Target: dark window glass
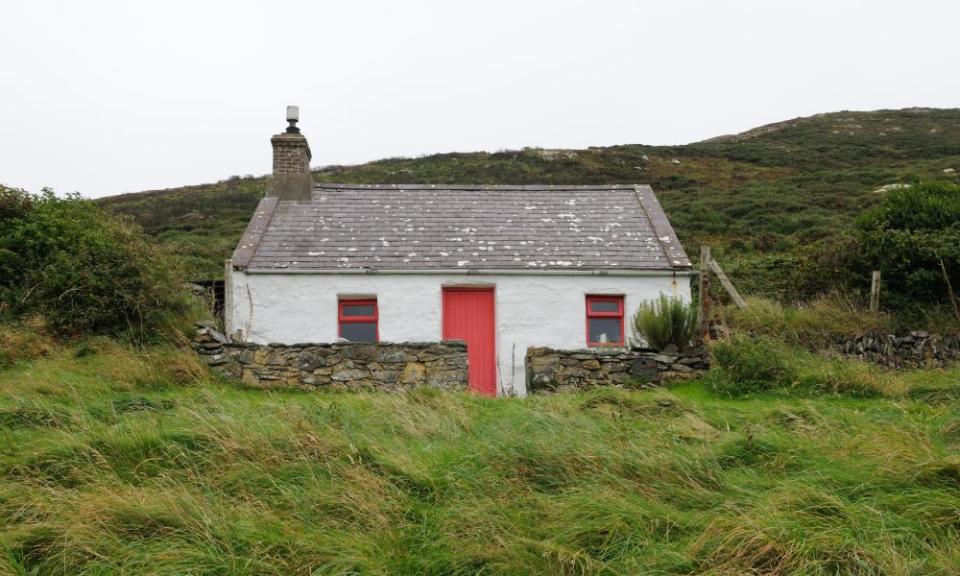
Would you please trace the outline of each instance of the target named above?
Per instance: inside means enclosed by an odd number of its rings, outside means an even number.
[[[353,342],[376,342],[376,323],[372,322],[361,322],[359,323],[341,323],[341,337]]]
[[[343,304],[343,317],[356,316],[374,316],[374,305],[361,305]]]
[[[591,301],[591,312],[619,312],[619,302],[615,301]]]
[[[621,324],[622,320],[619,318],[588,318],[589,330],[589,341],[592,343],[621,343]]]

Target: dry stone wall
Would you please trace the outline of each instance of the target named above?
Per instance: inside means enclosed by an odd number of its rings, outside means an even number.
[[[558,350],[542,347],[532,347],[527,350],[526,358],[528,391],[532,393],[565,389],[615,385],[654,386],[666,381],[700,377],[709,368],[707,352],[702,347],[680,353],[668,353],[645,350],[616,350],[598,349],[576,350]]]
[[[890,334],[869,334],[838,339],[835,344],[837,350],[845,355],[891,367],[941,366],[960,360],[960,334],[950,335],[939,335],[924,331],[913,331],[900,337]]]
[[[424,343],[389,343],[277,344],[263,345],[228,342],[224,335],[211,326],[200,326],[193,340],[193,347],[209,366],[228,377],[241,380],[251,386],[264,388],[347,389],[370,389],[393,390],[418,386],[428,386],[443,389],[466,389],[468,380],[466,344],[460,340]]]

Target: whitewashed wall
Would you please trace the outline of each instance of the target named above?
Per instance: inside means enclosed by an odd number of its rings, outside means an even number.
[[[442,332],[442,286],[478,285],[495,287],[498,362],[500,390],[525,395],[524,355],[528,346],[547,346],[560,349],[586,348],[585,317],[585,294],[622,294],[625,298],[625,310],[628,316],[633,314],[641,301],[656,298],[661,292],[690,300],[690,276],[608,276],[558,275],[540,276],[506,275],[361,274],[353,275],[251,274],[232,272],[228,286],[227,326],[231,333],[240,329],[245,340],[258,343],[333,342],[337,337],[337,304],[339,296],[374,295],[378,299],[380,340],[392,342],[440,340]],[[632,334],[631,325],[627,318],[626,333]]]

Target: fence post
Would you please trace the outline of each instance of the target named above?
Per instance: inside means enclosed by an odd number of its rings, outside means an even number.
[[[725,273],[717,261],[711,258],[709,262],[709,267],[716,275],[722,285],[739,309],[743,309],[747,308],[747,304]]]
[[[710,340],[709,329],[709,320],[710,304],[709,300],[710,272],[709,263],[711,259],[711,248],[707,245],[702,245],[700,256],[699,291],[699,308],[700,330],[701,338],[705,341]]]
[[[872,273],[872,278],[870,296],[870,311],[876,314],[879,310],[880,287],[881,277],[881,272],[875,269]]]

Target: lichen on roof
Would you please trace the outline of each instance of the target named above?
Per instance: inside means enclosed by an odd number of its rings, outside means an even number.
[[[689,261],[650,186],[630,185],[585,186],[531,185],[521,186],[405,185],[359,185],[325,184],[316,186],[311,201],[282,201],[264,197],[232,259],[233,267],[250,271],[319,272],[369,270],[572,270],[689,270]]]

